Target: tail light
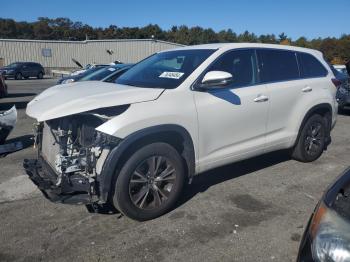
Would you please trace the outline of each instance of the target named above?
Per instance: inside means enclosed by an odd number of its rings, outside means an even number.
[[[342,84],[341,81],[335,78],[332,78],[332,82],[336,88],[339,88],[341,85]]]

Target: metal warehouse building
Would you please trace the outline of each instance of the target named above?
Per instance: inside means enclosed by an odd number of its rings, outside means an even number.
[[[183,45],[168,42],[150,39],[112,40],[97,40],[75,41],[62,41],[40,40],[30,40],[0,39],[0,66],[9,64],[18,61],[25,61],[40,62],[46,69],[59,68],[71,68],[78,67],[73,63],[72,58],[78,61],[83,65],[94,63],[109,63],[118,60],[125,63],[134,63],[158,51],[175,48]]]

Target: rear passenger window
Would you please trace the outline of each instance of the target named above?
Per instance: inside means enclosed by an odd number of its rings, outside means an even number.
[[[325,76],[329,73],[327,71],[321,63],[313,56],[309,54],[303,53],[298,53],[298,59],[300,67],[301,72],[301,76],[304,78],[321,77]]]
[[[258,57],[260,73],[260,82],[271,82],[291,80],[299,78],[299,71],[295,53],[290,51],[276,50],[266,50],[262,49],[257,51],[258,53]]]
[[[231,73],[233,77],[233,81],[230,85],[231,88],[247,86],[252,85],[256,83],[256,65],[255,54],[254,50],[238,50],[236,51],[232,51],[225,54],[216,61],[209,67],[209,71],[223,71]]]

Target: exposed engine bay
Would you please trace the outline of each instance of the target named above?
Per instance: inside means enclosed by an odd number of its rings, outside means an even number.
[[[76,117],[66,117],[55,120],[48,121],[43,124],[41,140],[41,153],[44,158],[51,166],[57,172],[59,180],[57,182],[59,185],[62,175],[78,172],[89,178],[96,176],[96,163],[107,143],[106,138],[103,134],[95,131],[95,127],[102,124],[99,119],[89,116],[81,117]]]
[[[39,123],[35,125],[35,144],[38,150],[38,160],[26,160],[24,165],[30,177],[50,200],[68,203],[77,203],[86,204],[98,202],[98,177],[101,173],[105,161],[111,149],[118,145],[120,139],[98,131],[95,128],[101,125],[110,118],[110,114],[116,115],[121,111],[121,107],[117,111],[104,109],[104,114],[100,114],[98,111],[90,112],[54,119]]]

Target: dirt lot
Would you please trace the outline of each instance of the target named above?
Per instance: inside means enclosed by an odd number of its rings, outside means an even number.
[[[0,261],[176,261],[295,261],[300,238],[309,217],[326,186],[350,164],[350,134],[350,114],[339,115],[337,124],[332,134],[333,141],[327,152],[316,162],[308,164],[299,163],[289,159],[281,153],[274,153],[217,169],[198,176],[187,189],[176,209],[160,218],[152,221],[141,223],[116,215],[88,214],[84,206],[69,206],[50,203],[46,200],[25,175],[22,166],[23,159],[33,157],[34,152],[30,146],[33,120],[25,116],[26,103],[36,94],[53,84],[55,80],[42,80],[8,81],[10,97],[0,100],[0,110],[8,109],[14,102],[19,110],[18,124],[11,136],[11,140],[20,140],[29,147],[0,159]]]

